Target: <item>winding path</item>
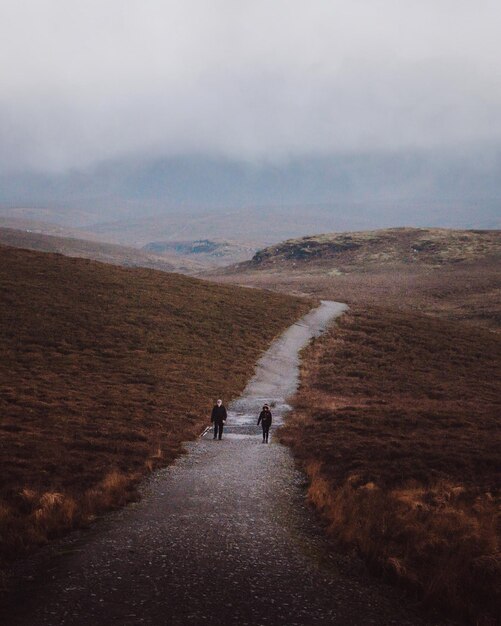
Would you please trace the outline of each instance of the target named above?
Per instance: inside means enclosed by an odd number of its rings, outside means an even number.
[[[20,573],[24,593],[9,606],[6,624],[28,626],[95,626],[148,624],[157,626],[212,625],[339,625],[348,626],[428,624],[393,589],[371,577],[356,558],[333,554],[327,547],[321,528],[304,501],[304,477],[296,470],[289,451],[276,442],[263,446],[256,418],[264,400],[271,403],[276,426],[289,408],[286,402],[297,386],[299,350],[346,308],[341,303],[325,302],[280,336],[258,363],[255,375],[240,398],[230,406],[228,424],[222,441],[213,441],[211,433],[186,447],[190,451],[172,466],[156,473],[144,484],[142,501],[104,518],[92,530],[81,532],[40,553],[31,564],[30,576]]]

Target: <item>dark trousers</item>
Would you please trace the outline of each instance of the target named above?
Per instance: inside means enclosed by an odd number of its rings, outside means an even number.
[[[268,425],[262,424],[263,436],[263,441],[268,442],[269,431],[270,429],[270,425]]]
[[[214,424],[214,439],[218,438],[219,439],[223,438],[222,437],[223,431],[223,426],[224,426],[222,421],[215,421]]]

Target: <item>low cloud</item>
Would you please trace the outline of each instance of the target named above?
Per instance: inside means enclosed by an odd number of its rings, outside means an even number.
[[[498,28],[501,12],[499,3],[482,0],[474,4],[461,0],[405,2],[394,0],[329,0],[307,3],[297,0],[210,0],[117,0],[76,2],[72,0],[5,0],[0,11],[0,171],[43,170],[57,172],[118,158],[151,158],[200,154],[256,161],[281,161],[314,155],[413,150],[463,150],[501,143],[501,61]]]

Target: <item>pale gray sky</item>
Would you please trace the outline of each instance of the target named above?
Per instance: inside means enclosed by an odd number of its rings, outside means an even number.
[[[202,154],[262,161],[352,152],[396,151],[413,149],[465,151],[483,144],[501,145],[501,2],[485,0],[186,0],[0,0],[0,171],[35,169],[57,172],[123,157],[158,157],[187,154]]]

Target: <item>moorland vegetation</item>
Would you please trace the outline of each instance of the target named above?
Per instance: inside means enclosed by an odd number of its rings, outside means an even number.
[[[501,602],[501,434],[498,423],[501,410],[501,335],[489,331],[413,313],[374,307],[354,307],[333,329],[307,349],[303,355],[301,385],[295,401],[295,412],[280,436],[290,446],[310,479],[309,498],[324,516],[330,537],[361,552],[375,567],[420,593],[428,604],[441,607],[475,624],[497,624]]]
[[[465,230],[418,228],[391,228],[381,230],[324,234],[289,240],[257,252],[248,264],[256,266],[291,261],[305,265],[313,263],[322,263],[329,264],[334,259],[341,270],[348,271],[395,263],[435,266],[447,264],[466,263],[479,258],[492,256],[497,258],[501,257],[501,231],[491,230]]]
[[[206,423],[212,402],[219,396],[228,401],[243,389],[261,352],[280,333],[311,307],[311,302],[282,295],[213,284],[179,275],[145,269],[127,269],[85,260],[0,246],[0,385],[0,566],[64,531],[92,520],[95,516],[134,497],[134,487],[140,478],[155,468],[169,462],[182,452],[182,442],[197,436]]]
[[[474,624],[493,624],[501,613],[501,510],[501,437],[499,427],[501,388],[501,232],[398,228],[369,232],[330,234],[291,240],[259,252],[253,259],[213,275],[215,280],[347,302],[352,310],[340,319],[338,326],[303,353],[301,385],[295,401],[296,411],[281,434],[310,478],[309,498],[323,514],[332,539],[359,550],[374,566],[418,592],[431,605],[439,605]]]
[[[468,322],[495,330],[501,329],[501,231],[463,231],[440,229],[397,228],[375,231],[321,235],[288,241],[261,251],[251,260],[212,274],[212,278],[219,281],[276,290],[286,293],[341,300],[352,306],[381,305],[399,309],[430,313],[451,320]]]

